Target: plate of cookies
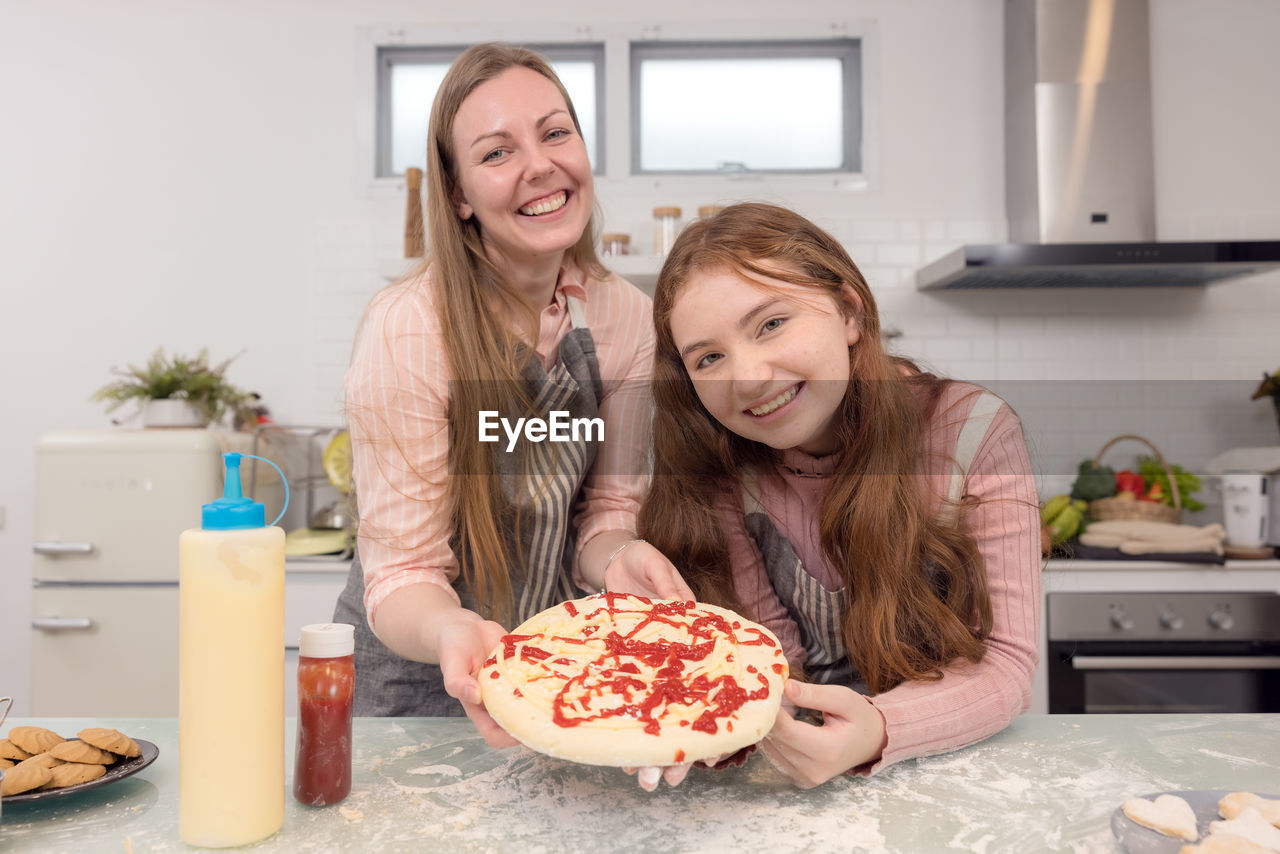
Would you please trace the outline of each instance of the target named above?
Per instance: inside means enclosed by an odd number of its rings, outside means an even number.
[[[1112,815],[1111,825],[1113,833],[1127,854],[1267,854],[1280,851],[1280,796],[1253,792],[1221,790],[1183,790],[1157,793],[1127,799]]]
[[[152,763],[158,756],[158,748],[151,742],[132,738],[114,729],[99,727],[84,728],[73,738],[66,738],[51,730],[36,726],[19,726],[11,729],[5,738],[0,738],[0,766],[5,769],[0,791],[5,804],[61,797],[106,785],[137,773]]]

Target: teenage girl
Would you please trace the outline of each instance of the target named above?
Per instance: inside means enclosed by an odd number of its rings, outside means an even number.
[[[484,712],[476,679],[481,664],[507,629],[557,602],[608,586],[660,597],[688,597],[690,592],[666,558],[634,536],[638,506],[648,481],[653,343],[650,300],[601,266],[594,251],[593,178],[576,113],[562,84],[542,57],[511,45],[485,44],[468,49],[455,61],[438,91],[430,116],[426,196],[430,255],[419,270],[375,295],[360,325],[345,385],[359,515],[358,552],[334,619],[356,625],[356,715],[468,715],[494,747],[516,743]],[[527,417],[599,420],[604,430],[583,429],[564,443],[520,441],[510,451],[504,430],[489,430],[499,441],[479,441],[484,412],[490,423]]]
[[[770,627],[780,638],[796,678],[785,684],[788,704],[820,715],[781,715],[762,748],[799,785],[812,787],[844,772],[870,774],[902,759],[950,750],[995,734],[1029,706],[1035,666],[1040,567],[1038,497],[1019,421],[1007,404],[975,385],[940,378],[883,349],[877,307],[866,281],[840,244],[812,223],[788,210],[764,204],[739,204],[684,229],[662,269],[654,298],[656,339],[653,485],[640,514],[640,534],[671,558],[699,600],[726,605]]]

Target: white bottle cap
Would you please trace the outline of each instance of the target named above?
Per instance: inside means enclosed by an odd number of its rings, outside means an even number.
[[[354,654],[354,628],[351,624],[334,623],[305,625],[301,630],[299,644],[299,653],[301,657],[316,658],[340,657]]]

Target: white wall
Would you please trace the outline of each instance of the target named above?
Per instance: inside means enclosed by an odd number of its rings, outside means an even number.
[[[106,427],[110,420],[87,397],[108,380],[110,366],[142,361],[158,346],[186,354],[207,346],[216,360],[242,352],[229,379],[261,393],[279,421],[334,424],[340,417],[341,377],[359,310],[382,281],[377,270],[400,253],[403,190],[371,185],[368,161],[371,35],[401,26],[470,32],[489,25],[458,16],[456,4],[363,0],[228,2],[0,0],[0,304],[5,322],[0,341],[0,649],[0,694],[13,693],[25,711],[35,437],[49,429]],[[921,295],[910,282],[913,268],[961,242],[1004,238],[1000,0],[816,0],[788,8],[787,17],[860,21],[875,36],[871,62],[874,170],[871,190],[805,189],[745,182],[723,191],[604,178],[599,185],[608,227],[646,236],[651,206],[762,198],[798,207],[844,239],[879,293],[887,323],[905,331],[899,347],[946,373],[1013,387],[1028,395],[1028,419],[1040,464],[1050,474],[1096,452],[1102,438],[1131,429],[1153,436],[1171,458],[1193,468],[1227,446],[1276,442],[1271,408],[1238,399],[1261,370],[1279,367],[1280,276],[1186,292],[1026,292]],[[1274,155],[1280,117],[1270,106],[1280,85],[1269,36],[1280,30],[1280,5],[1266,0],[1160,0],[1151,4],[1158,205],[1161,238],[1280,238],[1280,173]],[[538,6],[538,20],[588,25],[604,35],[634,23],[697,26],[728,20],[771,34],[780,22],[774,0],[655,1],[637,6],[559,0]],[[1150,382],[1136,399],[1113,395],[1056,406],[1050,379],[1199,380],[1196,393],[1213,404]],[[499,0],[484,7],[487,20],[522,22],[533,16],[525,2]],[[1069,394],[1089,398],[1092,386],[1071,385]],[[498,34],[519,39],[515,22]]]

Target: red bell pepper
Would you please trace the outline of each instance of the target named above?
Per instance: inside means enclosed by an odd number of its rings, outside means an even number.
[[[1128,491],[1136,497],[1146,495],[1146,488],[1143,476],[1130,470],[1124,470],[1116,473],[1116,482],[1117,492],[1121,492]]]

